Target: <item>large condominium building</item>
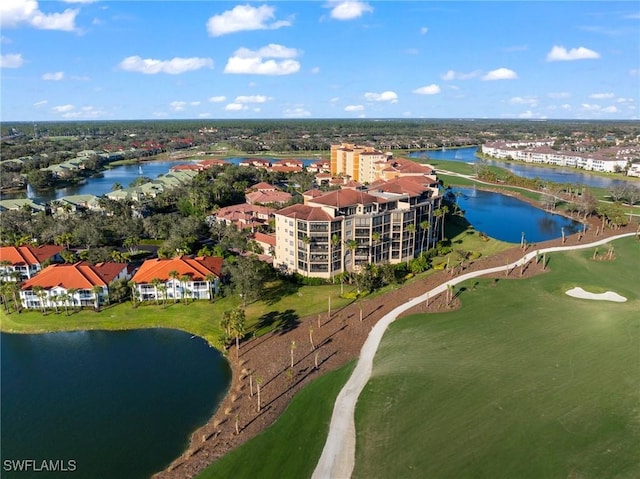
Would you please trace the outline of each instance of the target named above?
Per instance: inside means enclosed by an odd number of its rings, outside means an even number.
[[[371,147],[343,143],[339,145],[332,145],[330,162],[331,168],[331,173],[333,176],[344,175],[348,175],[354,180],[363,183],[371,183],[380,178],[380,172],[385,166],[390,154],[379,151]]]
[[[432,246],[437,233],[434,224],[434,210],[440,207],[441,199],[436,180],[431,176],[401,176],[387,181],[381,180],[373,183],[365,189],[346,188],[307,198],[305,204],[293,205],[276,212],[276,250],[274,265],[288,272],[297,272],[306,276],[330,278],[343,272],[357,271],[362,265],[369,263],[399,263],[410,259]]]

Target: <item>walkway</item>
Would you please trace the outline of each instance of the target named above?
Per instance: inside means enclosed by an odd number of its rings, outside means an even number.
[[[355,448],[356,438],[354,416],[356,403],[361,392],[371,376],[374,357],[386,329],[400,314],[437,295],[446,291],[449,285],[453,286],[470,279],[488,274],[504,271],[527,263],[539,254],[590,248],[602,245],[624,237],[635,236],[637,233],[627,233],[606,238],[592,243],[569,246],[550,247],[529,253],[511,264],[468,273],[451,279],[422,295],[396,308],[381,318],[372,329],[361,350],[357,364],[351,376],[340,392],[335,402],[328,435],[322,454],[312,476],[312,479],[347,479],[351,477],[355,463]]]

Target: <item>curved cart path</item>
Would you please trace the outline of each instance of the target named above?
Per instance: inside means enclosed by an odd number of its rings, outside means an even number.
[[[340,392],[335,402],[327,439],[320,458],[311,479],[347,479],[351,477],[355,463],[355,448],[356,438],[354,417],[355,407],[359,396],[371,375],[374,357],[386,329],[402,313],[447,290],[448,286],[453,286],[469,279],[510,269],[526,264],[538,254],[583,249],[602,245],[621,238],[636,235],[636,233],[627,233],[609,237],[591,243],[568,246],[551,247],[531,252],[511,264],[467,273],[454,278],[413,299],[389,312],[378,321],[369,334],[361,350],[357,364],[351,376]]]

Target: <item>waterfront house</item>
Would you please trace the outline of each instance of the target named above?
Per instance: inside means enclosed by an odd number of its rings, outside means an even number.
[[[31,278],[37,274],[42,269],[43,263],[56,262],[63,262],[60,254],[65,248],[61,246],[51,245],[45,245],[36,247],[28,245],[23,246],[8,246],[0,247],[0,278],[5,281],[23,281]]]
[[[97,307],[108,302],[108,284],[117,279],[129,279],[128,264],[111,262],[99,263],[95,265],[85,262],[78,262],[73,264],[53,264],[43,269],[40,273],[24,282],[21,288],[20,295],[22,306],[31,309],[69,307]]]
[[[222,267],[222,257],[199,257],[181,256],[169,259],[156,259],[146,260],[140,267],[132,279],[139,299],[143,301],[152,301],[162,299],[172,299],[177,300],[185,298],[198,299],[211,299],[214,293],[218,290]]]

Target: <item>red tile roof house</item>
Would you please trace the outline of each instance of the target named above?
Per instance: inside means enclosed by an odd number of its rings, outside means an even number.
[[[22,306],[29,309],[48,308],[54,308],[68,306],[89,306],[97,308],[108,301],[108,284],[115,280],[129,278],[127,264],[110,262],[93,265],[86,262],[78,262],[74,264],[56,264],[48,266],[35,276],[29,279],[22,285],[20,294]]]
[[[138,298],[143,301],[153,301],[163,299],[172,299],[177,300],[186,298],[197,299],[212,299],[214,293],[218,291],[222,267],[222,257],[195,257],[181,256],[169,259],[158,259],[146,260],[137,271],[132,280],[138,293]],[[155,279],[160,281],[157,286],[153,284]]]
[[[63,262],[60,253],[65,249],[62,246],[46,245],[35,247],[26,245],[17,247],[11,246],[0,247],[0,279],[4,281],[16,281],[15,274],[20,276],[19,280],[24,281],[36,275],[42,268],[42,264],[46,262]]]

